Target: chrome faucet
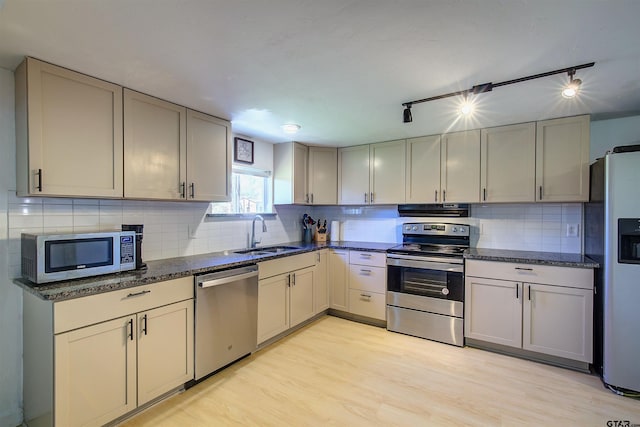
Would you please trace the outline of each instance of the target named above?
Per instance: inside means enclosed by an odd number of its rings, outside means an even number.
[[[256,240],[255,235],[255,224],[258,219],[262,221],[262,231],[266,233],[267,229],[264,218],[260,215],[256,215],[253,219],[252,224],[252,230],[250,246],[252,248],[256,248],[257,244],[261,242],[261,240]]]

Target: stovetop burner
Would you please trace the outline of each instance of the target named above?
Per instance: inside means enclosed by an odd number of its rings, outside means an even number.
[[[389,249],[388,252],[393,253],[412,255],[428,255],[451,256],[462,256],[463,252],[469,246],[448,246],[427,244],[408,243],[396,246]]]
[[[469,247],[469,226],[462,224],[430,223],[409,223],[403,225],[403,244],[391,248],[386,252],[401,255],[451,257],[462,258],[464,250]]]

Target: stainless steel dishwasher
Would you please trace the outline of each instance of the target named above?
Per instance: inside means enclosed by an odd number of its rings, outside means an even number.
[[[195,308],[195,379],[199,380],[217,370],[255,351],[257,344],[257,309],[258,287],[258,269],[256,265],[253,265],[197,276],[195,280],[196,291]]]

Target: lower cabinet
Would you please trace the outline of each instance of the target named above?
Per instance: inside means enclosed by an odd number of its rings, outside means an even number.
[[[329,271],[328,275],[329,283],[330,303],[329,308],[347,312],[349,309],[349,293],[348,284],[349,262],[349,250],[344,250],[330,249],[328,258]]]
[[[316,266],[316,253],[308,253],[259,263],[258,264],[259,277],[258,292],[258,318],[257,337],[258,345],[314,316],[316,312],[314,304],[314,294]]]
[[[351,250],[349,256],[350,263],[349,268],[349,311],[354,314],[384,321],[386,318],[386,253],[358,251]]]
[[[316,263],[314,279],[314,314],[317,314],[328,309],[330,304],[330,297],[328,276],[329,272],[329,249],[323,249],[316,252]]]
[[[24,317],[25,351],[32,355],[25,358],[25,384],[24,395],[25,421],[30,425],[63,426],[101,426],[193,379],[194,372],[193,311],[193,277],[186,277],[169,281],[54,303],[41,300],[25,292]],[[52,355],[51,360],[46,361],[46,355]],[[35,331],[40,326],[45,332]],[[41,319],[50,319],[48,324]]]
[[[329,274],[330,308],[339,311],[382,321],[386,320],[386,253],[352,250],[341,250],[331,249],[329,253]]]
[[[589,269],[468,260],[466,264],[465,293],[465,337],[470,339],[591,364],[593,357],[593,270]]]

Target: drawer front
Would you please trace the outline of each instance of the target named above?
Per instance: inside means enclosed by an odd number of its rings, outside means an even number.
[[[562,267],[545,265],[511,263],[488,261],[470,260],[466,260],[465,265],[465,272],[466,276],[480,277],[514,281],[526,283],[536,283],[563,286],[586,289],[593,289],[593,269],[585,268]]]
[[[359,251],[351,250],[349,256],[349,263],[351,264],[373,266],[384,267],[386,264],[386,253],[379,252]]]
[[[386,268],[366,266],[356,265],[349,265],[349,288],[352,289],[367,291],[382,293],[386,293]]]
[[[159,282],[75,299],[54,303],[54,334],[60,333],[89,325],[124,316],[180,301],[194,298],[194,280],[192,275],[182,278]]]
[[[349,311],[354,314],[381,320],[386,320],[386,309],[385,294],[351,289],[349,296]]]
[[[305,268],[315,266],[317,258],[316,252],[305,253],[262,262],[258,262],[259,279],[267,278]]]

